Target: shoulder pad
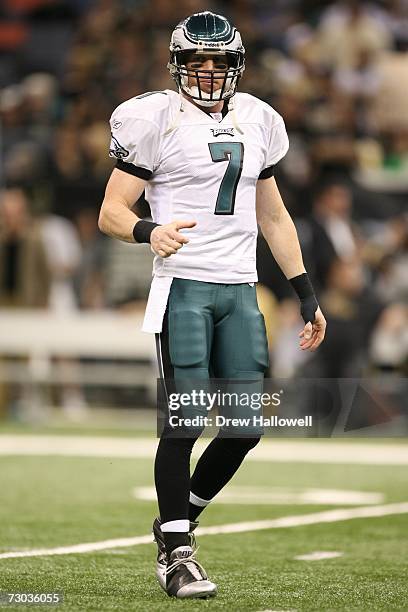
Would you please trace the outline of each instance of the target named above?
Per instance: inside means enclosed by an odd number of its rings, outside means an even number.
[[[160,126],[166,122],[168,117],[169,108],[171,101],[171,94],[176,92],[164,91],[147,92],[126,101],[119,105],[115,110],[112,116],[113,119],[120,122],[121,117],[126,117],[130,119],[141,119],[152,122]]]
[[[282,119],[281,115],[272,107],[267,103],[253,95],[240,92],[236,94],[237,102],[237,113],[240,106],[246,111],[246,114],[257,116],[264,123],[271,126],[273,125]]]

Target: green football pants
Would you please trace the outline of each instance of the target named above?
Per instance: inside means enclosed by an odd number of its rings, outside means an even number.
[[[268,351],[264,319],[258,308],[255,287],[247,283],[237,284],[221,284],[174,278],[172,283],[162,333],[157,335],[157,349],[162,379],[173,379],[178,392],[188,392],[194,381],[202,381],[202,388],[205,388],[205,381],[211,378],[249,381],[253,382],[240,387],[241,392],[244,388],[249,392],[261,392],[264,374],[268,364]],[[229,414],[233,416],[254,415],[249,409],[236,406]],[[188,414],[193,416],[201,411],[192,409]]]
[[[255,286],[247,284],[222,284],[180,279],[174,279],[171,288],[168,305],[168,326],[170,359],[174,370],[174,378],[187,377],[204,378],[210,376],[217,378],[262,378],[268,363],[268,354],[264,319],[258,308]]]

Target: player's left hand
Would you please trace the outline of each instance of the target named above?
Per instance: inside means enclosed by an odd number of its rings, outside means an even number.
[[[315,319],[313,323],[309,322],[305,325],[303,330],[299,333],[300,341],[300,348],[303,350],[315,351],[322,342],[325,336],[326,324],[326,320],[319,306],[315,314]]]

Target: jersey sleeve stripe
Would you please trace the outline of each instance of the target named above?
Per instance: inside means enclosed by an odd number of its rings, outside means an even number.
[[[259,175],[258,180],[261,179],[266,179],[271,177],[274,176],[274,165],[272,165],[262,170],[260,174]]]
[[[144,180],[149,180],[152,175],[152,171],[148,170],[148,169],[136,166],[134,164],[125,162],[119,159],[116,163],[116,168],[127,173],[140,178]]]

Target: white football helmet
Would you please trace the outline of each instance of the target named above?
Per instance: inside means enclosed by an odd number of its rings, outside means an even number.
[[[206,11],[192,15],[177,25],[172,34],[170,45],[170,58],[168,69],[178,86],[179,90],[202,106],[212,106],[220,100],[227,100],[235,94],[238,82],[245,69],[245,53],[240,34],[225,17]],[[199,70],[187,69],[186,63],[193,54],[214,55],[227,56],[228,70]],[[201,89],[198,75],[210,81],[211,91],[207,93]],[[214,81],[223,79],[222,86],[215,90]],[[193,77],[197,84],[193,86],[188,86],[189,77]]]

